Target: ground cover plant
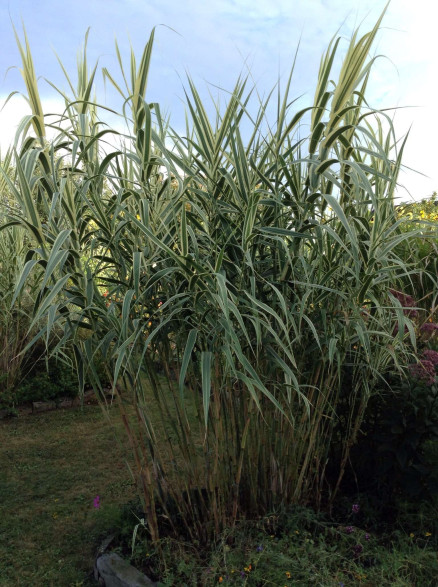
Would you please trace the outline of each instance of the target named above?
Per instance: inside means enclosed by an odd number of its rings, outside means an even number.
[[[150,575],[160,579],[160,585],[251,585],[255,586],[314,585],[333,587],[341,585],[364,585],[368,586],[387,585],[409,586],[416,585],[434,585],[437,571],[436,543],[428,516],[422,524],[418,524],[418,517],[414,528],[404,525],[405,520],[400,516],[400,526],[394,525],[391,531],[376,533],[366,528],[359,504],[352,504],[337,523],[306,508],[294,507],[265,517],[254,523],[245,523],[223,533],[220,541],[202,559],[193,544],[166,539],[161,544],[165,556],[157,552],[150,542],[139,540],[133,548],[132,560]],[[125,550],[124,555],[129,556],[131,550]]]
[[[59,91],[66,105],[58,115],[44,116],[29,45],[17,36],[32,115],[23,121],[2,176],[17,209],[9,207],[2,232],[17,229],[25,234],[28,249],[22,271],[15,280],[12,305],[36,283],[30,330],[36,329],[32,344],[46,340],[49,354],[63,353],[66,344],[72,347],[81,385],[89,378],[105,410],[111,409],[102,392],[102,376],[95,367],[96,357],[102,358],[133,458],[131,469],[141,495],[145,526],[153,545],[163,539],[196,540],[207,546],[245,519],[255,519],[292,505],[332,506],[340,490],[369,403],[384,379],[416,361],[415,323],[404,302],[403,286],[419,272],[403,255],[402,243],[422,234],[420,229],[404,230],[393,201],[403,150],[387,111],[375,111],[365,95],[374,60],[370,55],[383,15],[372,30],[362,36],[356,31],[349,42],[336,80],[332,79],[341,39],[334,39],[321,61],[313,103],[297,112],[291,94],[293,70],[282,91],[279,85],[264,102],[245,76],[238,79],[222,110],[216,103],[212,117],[190,78],[186,87],[187,127],[184,135],[176,132],[155,103],[147,103],[146,89],[155,31],[137,62],[134,53],[126,66],[116,44],[120,74],[103,69],[104,80],[115,87],[121,98],[120,116],[128,130],[123,136],[103,122],[104,111],[93,92],[97,65],[89,70],[85,45],[79,62],[76,87],[64,69],[71,95]],[[265,114],[274,95],[278,99],[275,125],[269,125]],[[48,141],[46,128],[57,131]]]

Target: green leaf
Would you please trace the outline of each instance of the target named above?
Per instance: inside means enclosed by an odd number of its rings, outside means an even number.
[[[197,337],[198,333],[198,329],[193,329],[188,333],[187,341],[181,365],[179,380],[179,388],[181,399],[183,399],[185,378],[187,371],[188,366]]]
[[[208,419],[210,403],[211,391],[211,368],[213,353],[205,351],[202,351],[201,356],[201,371],[202,389],[203,401],[204,423],[206,430],[208,426]]]

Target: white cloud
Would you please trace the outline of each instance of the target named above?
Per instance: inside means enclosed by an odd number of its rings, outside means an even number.
[[[6,97],[0,97],[0,108],[3,107],[0,113],[0,126],[1,130],[0,137],[0,149],[3,154],[14,142],[18,127],[23,118],[31,114],[31,110],[25,99],[20,95],[16,94],[10,99],[4,107]],[[53,123],[58,119],[59,115],[63,113],[65,108],[64,103],[60,98],[44,98],[41,100],[43,110],[46,115],[53,114],[58,115],[53,117],[47,116],[46,120],[46,124]],[[56,135],[56,131],[47,127],[47,138],[50,139]]]

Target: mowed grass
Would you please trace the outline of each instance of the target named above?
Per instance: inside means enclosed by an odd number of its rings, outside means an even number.
[[[124,449],[116,440],[112,429],[99,406],[92,406],[27,415],[16,419],[0,422],[0,586],[87,586],[96,584],[92,576],[93,562],[99,542],[119,523],[121,507],[135,495],[135,489],[124,459]],[[100,495],[101,509],[93,508],[93,498]]]

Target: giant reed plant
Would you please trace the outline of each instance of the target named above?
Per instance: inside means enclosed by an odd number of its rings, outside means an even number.
[[[299,112],[293,112],[290,98],[291,74],[285,92],[279,92],[275,127],[266,124],[269,99],[252,111],[256,94],[246,78],[239,78],[223,110],[216,104],[213,119],[190,78],[186,90],[186,134],[178,134],[162,116],[158,105],[145,100],[153,40],[153,32],[138,64],[133,53],[127,66],[116,46],[122,82],[104,68],[105,81],[114,85],[123,100],[123,118],[131,132],[123,137],[99,121],[104,111],[92,97],[95,69],[88,75],[85,49],[79,62],[77,90],[68,77],[73,96],[63,95],[66,110],[51,125],[58,133],[49,143],[40,133],[32,140],[29,122],[16,152],[17,185],[10,185],[21,211],[10,215],[10,222],[26,229],[33,246],[15,291],[19,293],[38,266],[44,273],[34,311],[34,323],[45,319],[40,338],[61,324],[65,338],[74,342],[81,382],[86,369],[106,408],[93,358],[104,355],[135,462],[133,473],[141,492],[148,528],[155,541],[164,530],[207,539],[241,517],[259,515],[283,504],[333,500],[375,383],[389,370],[403,365],[405,324],[412,334],[410,322],[388,290],[409,272],[395,248],[410,234],[400,232],[392,201],[404,144],[398,144],[390,116],[369,107],[365,96],[373,62],[370,51],[382,19],[363,37],[354,32],[336,82],[331,78],[340,39],[334,40],[322,59],[313,103]],[[325,475],[331,441],[341,444],[336,480],[329,485]],[[36,81],[29,96],[37,129],[42,127]],[[23,50],[23,69],[29,80],[33,69],[30,53]],[[337,410],[340,401],[349,408],[341,417]],[[399,336],[392,335],[397,321]]]
[[[29,369],[31,360],[30,356],[22,352],[32,337],[32,333],[29,329],[34,304],[40,276],[36,271],[27,281],[26,286],[15,296],[15,286],[21,274],[26,263],[29,243],[26,228],[15,224],[8,225],[7,218],[11,213],[20,211],[8,185],[15,182],[16,176],[12,163],[12,150],[8,150],[2,160],[3,174],[0,178],[0,407],[14,410],[16,402],[15,392],[19,383]]]

